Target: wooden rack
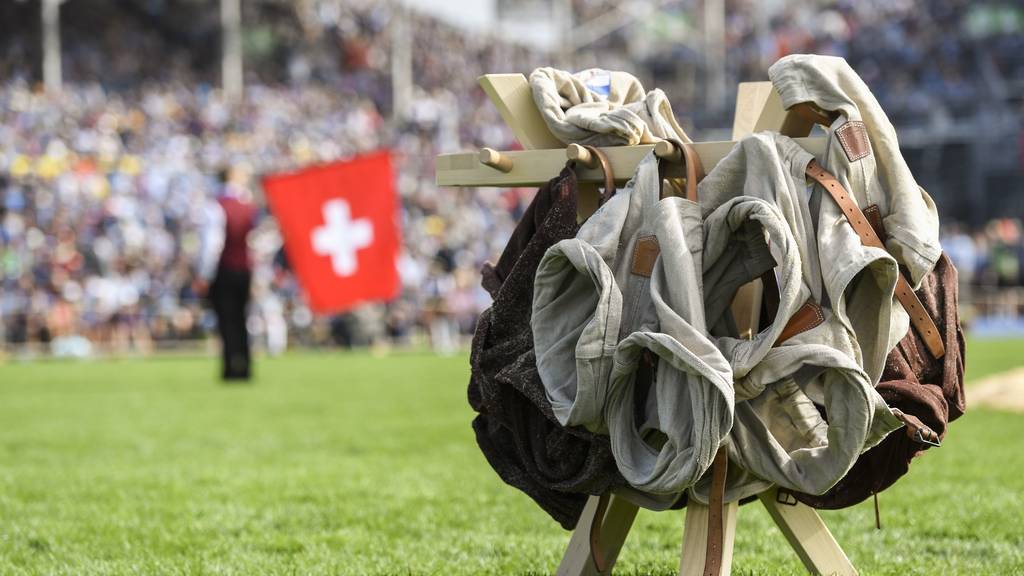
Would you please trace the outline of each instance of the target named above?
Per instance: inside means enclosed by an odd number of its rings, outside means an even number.
[[[487,148],[480,151],[438,155],[435,178],[439,186],[504,187],[541,185],[558,175],[569,158],[585,166],[577,171],[580,183],[578,208],[584,218],[597,208],[596,186],[604,177],[583,147],[563,144],[550,132],[536,107],[526,78],[521,74],[489,74],[478,80],[523,148],[518,151],[499,151]],[[825,138],[809,138],[811,125],[784,109],[780,97],[769,82],[739,83],[732,135],[733,141],[693,143],[705,169],[709,171],[730,151],[738,139],[755,132],[771,129],[796,138],[798,143],[815,156],[823,155]],[[757,497],[811,574],[857,575],[855,569],[816,511],[773,488]],[[599,525],[599,543],[605,559],[604,573],[610,573],[639,509],[636,505],[613,495],[598,519],[599,497],[589,498],[556,573],[560,576],[587,576],[600,574],[593,561],[590,542],[592,526]],[[685,576],[705,574],[709,508],[691,499],[686,507],[679,573]],[[618,181],[625,181],[633,174],[641,159],[654,149],[657,156],[670,157],[677,153],[668,141],[652,145],[603,147]],[[759,279],[741,288],[731,307],[742,334],[750,336],[759,322],[761,288]],[[719,576],[730,574],[738,508],[738,503],[726,503],[723,516],[723,547]]]

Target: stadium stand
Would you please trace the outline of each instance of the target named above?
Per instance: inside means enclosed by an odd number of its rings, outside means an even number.
[[[433,183],[433,159],[439,152],[484,145],[508,149],[513,140],[476,84],[476,76],[489,71],[524,71],[552,62],[552,54],[467,32],[414,12],[414,105],[403,115],[393,115],[389,55],[392,4],[328,0],[245,4],[246,92],[241,103],[228,104],[217,89],[219,28],[216,10],[198,2],[113,2],[101,5],[67,1],[62,25],[65,90],[57,97],[38,89],[39,29],[17,23],[39,21],[31,1],[0,4],[0,342],[12,349],[66,354],[146,352],[203,340],[211,323],[188,284],[197,248],[198,205],[213,192],[212,174],[225,163],[243,163],[260,175],[385,147],[395,150],[405,246],[401,269],[405,288],[400,299],[332,318],[315,318],[304,305],[285,261],[272,218],[263,220],[254,240],[258,263],[250,328],[260,341],[286,325],[290,341],[304,345],[430,342],[438,350],[455,350],[489,300],[479,286],[478,271],[483,261],[496,256],[533,190],[439,190]],[[1024,213],[1022,101],[1024,82],[1024,9],[1002,4],[903,0],[823,3],[808,11],[787,2],[777,14],[760,14],[752,0],[729,1],[726,33],[729,82],[762,78],[775,58],[794,51],[842,54],[864,76],[900,129],[912,169],[936,199],[945,218],[944,243],[961,272],[964,297],[976,300],[975,316],[1024,314],[1024,240],[1020,220],[995,215]],[[731,122],[732,101],[709,107],[691,87],[702,80],[702,61],[692,49],[657,34],[632,69],[647,85],[664,87],[683,123],[699,137],[717,134]],[[577,67],[623,65],[633,29],[624,27],[581,52]],[[586,21],[610,3],[598,0],[574,0],[575,19]],[[666,3],[666,14],[681,17],[694,7],[688,2]],[[724,111],[697,118],[686,112],[698,108]],[[983,141],[967,140],[967,134],[990,134]]]

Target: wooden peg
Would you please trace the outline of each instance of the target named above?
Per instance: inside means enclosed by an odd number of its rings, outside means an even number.
[[[682,152],[671,142],[663,140],[656,143],[654,150],[656,156],[668,161],[677,163],[682,162]]]
[[[566,149],[566,155],[568,159],[579,163],[588,168],[596,168],[599,163],[598,159],[586,148],[578,144],[572,143]]]
[[[491,148],[482,148],[479,155],[479,159],[481,163],[496,169],[504,173],[510,172],[513,168],[513,160],[509,157]]]

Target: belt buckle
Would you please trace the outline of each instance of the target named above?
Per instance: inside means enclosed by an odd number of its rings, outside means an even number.
[[[914,434],[914,440],[919,443],[925,444],[936,447],[941,447],[941,440],[937,441],[933,441],[925,437],[923,433],[924,428],[918,428]],[[930,434],[935,434],[933,431],[929,430]]]
[[[794,494],[780,487],[777,489],[776,496],[776,502],[783,505],[790,506],[795,506],[799,503]]]

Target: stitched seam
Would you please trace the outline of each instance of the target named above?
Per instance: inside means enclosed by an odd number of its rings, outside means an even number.
[[[811,318],[803,319],[795,325],[785,327],[782,334],[780,334],[778,341],[776,345],[780,344],[794,337],[823,323],[824,319],[821,306],[809,302],[800,308],[794,316],[798,315],[804,308],[811,307],[815,315]]]
[[[814,313],[814,316],[805,320],[796,327],[797,331],[793,336],[814,327],[820,324],[824,319],[819,306],[811,306]]]

